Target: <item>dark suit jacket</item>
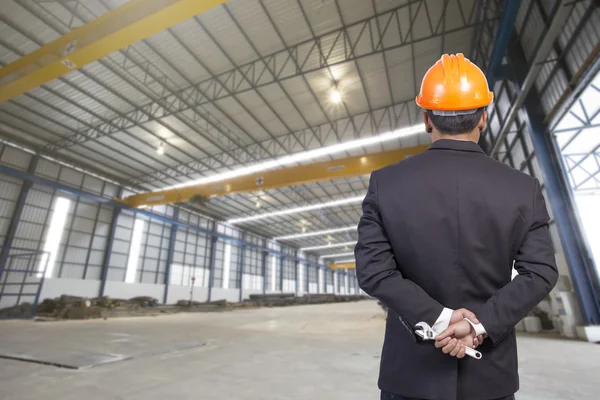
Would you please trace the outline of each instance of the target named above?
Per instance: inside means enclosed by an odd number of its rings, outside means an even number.
[[[368,191],[363,204],[363,214],[358,227],[359,238],[355,251],[357,276],[362,289],[389,308],[380,371],[379,386],[381,390],[413,398],[453,400],[501,398],[518,391],[517,350],[514,326],[534,308],[553,288],[558,276],[548,227],[549,217],[538,180],[489,158],[476,143],[453,140],[438,140],[424,153],[372,173]],[[444,354],[430,341],[420,342],[412,329],[421,320],[433,325],[444,307],[455,309],[463,307],[475,312],[490,336],[480,348],[484,359],[477,360],[467,357],[460,360]],[[512,262],[520,274],[511,282]]]

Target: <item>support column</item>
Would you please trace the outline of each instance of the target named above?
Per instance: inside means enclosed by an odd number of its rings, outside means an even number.
[[[34,183],[25,179],[22,184],[21,188],[9,226],[5,239],[0,251],[0,276],[2,276],[2,272],[6,267],[7,260],[14,241],[15,236],[22,214],[29,191]],[[36,155],[31,157],[27,172],[34,175],[36,169],[39,157]]]
[[[309,278],[310,274],[309,273],[309,269],[311,268],[312,264],[309,263],[311,262],[307,262],[305,265],[305,270],[306,268],[305,275],[305,284],[306,292],[304,293],[309,294],[310,292],[310,283]]]
[[[295,288],[294,286],[296,297],[299,293],[299,285],[300,281],[298,272],[299,270],[299,262],[297,259],[298,255],[298,251],[296,250],[295,249],[294,257],[295,261],[294,262],[294,274]]]
[[[529,101],[529,95],[525,105],[528,118],[527,123],[540,167],[544,175],[544,182],[548,196],[553,208],[556,225],[575,290],[580,302],[582,314],[585,323],[591,325],[600,325],[600,293],[598,289],[598,278],[593,260],[590,255],[579,224],[570,186],[565,178],[562,160],[557,151],[554,140],[543,124],[543,114],[538,102]]]
[[[101,270],[101,282],[99,292],[99,297],[103,297],[105,290],[109,268],[110,256],[111,256],[117,224],[118,218],[121,212],[121,208],[117,207],[114,207],[110,227],[109,234],[107,238],[107,243]],[[123,197],[123,188],[121,187],[118,192],[118,197],[121,198]]]
[[[211,239],[210,253],[209,266],[209,279],[208,296],[207,301],[210,302],[212,298],[212,290],[214,285],[214,281],[216,256],[216,245],[218,240],[217,236],[212,236]],[[213,232],[216,232],[217,228],[217,224],[216,220],[213,224]]]
[[[241,303],[243,300],[243,277],[245,269],[244,262],[245,264],[245,255],[246,247],[244,244],[240,244],[239,265],[239,275],[238,279],[239,295],[239,302]],[[242,232],[242,239],[241,237],[242,242],[245,242],[245,238],[246,236],[245,232]]]
[[[264,248],[262,252],[261,266],[262,270],[263,283],[262,294],[266,294],[268,282],[267,277],[267,265],[268,253],[266,249],[267,245],[266,238],[263,243]]]
[[[280,272],[279,277],[280,290],[283,294],[283,285],[284,281],[283,276],[283,267],[284,257],[282,256],[280,257],[279,272]]]
[[[165,286],[163,298],[163,304],[167,304],[168,294],[170,284],[171,280],[171,267],[173,260],[173,254],[174,250],[177,231],[178,226],[174,224],[170,226],[171,228],[168,245],[166,265],[165,276]],[[179,207],[174,207],[173,219],[177,220],[179,215]]]

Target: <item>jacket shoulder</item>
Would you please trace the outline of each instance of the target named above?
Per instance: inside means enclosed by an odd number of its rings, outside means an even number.
[[[481,165],[477,167],[483,170],[490,174],[490,179],[498,179],[511,182],[525,186],[533,185],[536,179],[533,177],[510,166],[484,154],[480,154],[475,162]],[[428,158],[432,154],[426,150],[425,152],[415,155],[375,171],[372,173],[376,174],[378,179],[395,178],[402,174],[412,171],[417,171],[430,165]]]
[[[536,178],[514,168],[491,157],[487,156],[485,158],[490,169],[497,173],[499,175],[505,177],[510,180],[524,184],[528,184],[532,185],[536,182]]]
[[[380,176],[395,175],[408,169],[413,165],[417,165],[421,163],[426,155],[427,151],[414,155],[399,161],[395,163],[376,170],[372,173],[376,173],[378,177]]]

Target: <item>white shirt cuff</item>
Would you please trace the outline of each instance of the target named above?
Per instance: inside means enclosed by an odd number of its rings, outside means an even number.
[[[476,336],[483,335],[487,335],[487,333],[485,329],[481,323],[476,324],[470,321],[469,319],[465,318],[464,319],[474,328],[476,335]]]
[[[448,308],[444,308],[442,312],[432,327],[433,331],[437,334],[441,334],[443,331],[447,329],[450,323],[452,317],[453,311],[453,310]]]

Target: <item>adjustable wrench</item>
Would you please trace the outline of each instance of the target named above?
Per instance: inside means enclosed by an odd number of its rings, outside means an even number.
[[[423,322],[416,323],[416,328],[415,333],[420,336],[424,340],[434,340],[437,335],[433,330],[427,323]],[[465,354],[473,358],[478,359],[482,359],[482,354],[478,351],[470,347],[466,347],[466,351]]]

